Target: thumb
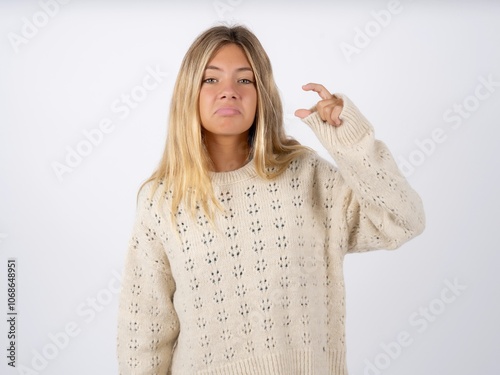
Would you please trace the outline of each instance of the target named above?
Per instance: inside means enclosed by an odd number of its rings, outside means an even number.
[[[294,114],[301,119],[305,118],[306,117],[312,113],[312,111],[311,110],[303,109],[297,109]]]

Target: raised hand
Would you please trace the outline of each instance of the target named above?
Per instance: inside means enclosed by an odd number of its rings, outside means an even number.
[[[302,119],[313,113],[315,108],[321,119],[331,125],[336,126],[340,126],[342,122],[339,117],[343,107],[343,101],[339,98],[329,92],[323,85],[314,83],[309,83],[301,87],[305,91],[313,91],[319,94],[322,100],[320,100],[312,110],[304,109],[299,109],[294,112],[296,116]]]

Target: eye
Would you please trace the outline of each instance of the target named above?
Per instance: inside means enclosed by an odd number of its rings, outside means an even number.
[[[254,82],[249,79],[240,79],[239,82],[245,84],[251,84]]]
[[[215,83],[216,81],[216,79],[214,78],[205,78],[203,81],[203,83]]]

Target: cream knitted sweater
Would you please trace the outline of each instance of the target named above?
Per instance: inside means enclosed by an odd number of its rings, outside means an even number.
[[[216,218],[216,231],[200,211],[194,221],[181,206],[177,214],[177,234],[170,231],[169,214],[158,210],[159,199],[169,199],[169,193],[162,197],[157,194],[150,200],[150,185],[145,186],[139,196],[136,219],[125,265],[118,319],[118,355],[121,374],[164,375],[346,375],[345,350],[345,298],[343,272],[343,258],[346,253],[380,249],[395,249],[424,229],[424,214],[420,198],[410,187],[384,144],[374,139],[372,126],[345,95],[337,94],[345,101],[340,117],[344,122],[338,129],[322,121],[316,111],[304,119],[335,160],[338,168],[313,153],[294,160],[279,178],[267,182],[256,175],[253,160],[236,171],[211,173],[216,194],[228,212]]]

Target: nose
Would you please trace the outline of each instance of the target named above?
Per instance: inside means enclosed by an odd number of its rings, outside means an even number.
[[[220,91],[219,96],[220,99],[235,99],[239,97],[239,95],[235,86],[235,83],[228,81],[223,84]]]

